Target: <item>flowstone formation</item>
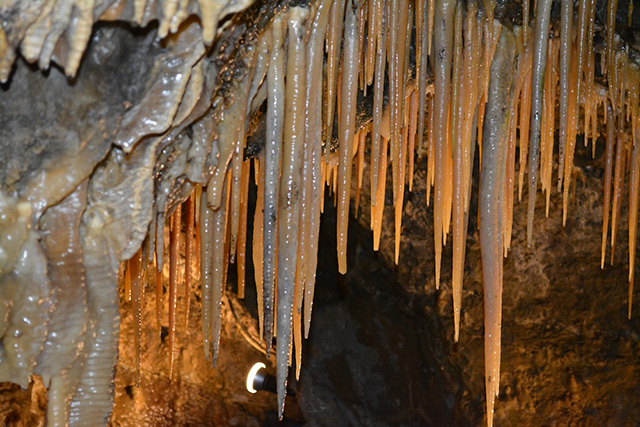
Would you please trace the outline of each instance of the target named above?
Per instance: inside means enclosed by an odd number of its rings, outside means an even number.
[[[500,394],[504,260],[512,249],[513,223],[520,199],[526,200],[527,246],[538,244],[534,230],[538,188],[544,192],[548,216],[552,191],[562,192],[562,223],[572,216],[568,206],[579,174],[575,159],[578,136],[595,153],[604,145],[601,265],[609,251],[612,261],[623,213],[628,217],[628,318],[632,313],[640,174],[639,72],[633,33],[638,26],[632,3],[581,1],[523,3],[438,0],[330,0],[259,3],[200,0],[130,1],[0,1],[0,248],[0,379],[28,387],[32,375],[39,375],[48,391],[48,424],[106,423],[111,413],[120,321],[118,283],[122,272],[125,298],[131,301],[137,384],[140,380],[143,313],[149,301],[144,292],[147,282],[155,282],[156,317],[162,317],[162,299],[167,298],[169,378],[174,376],[177,352],[178,292],[184,292],[187,324],[192,293],[197,296],[204,355],[215,366],[219,358],[223,301],[231,263],[236,265],[238,295],[244,297],[248,257],[252,260],[256,289],[260,344],[267,354],[276,353],[278,413],[282,418],[290,367],[300,376],[303,339],[309,337],[317,271],[321,211],[335,201],[337,270],[346,274],[350,211],[367,210],[375,250],[393,240],[393,262],[400,263],[403,212],[416,175],[424,179],[425,201],[433,217],[434,287],[450,276],[455,343],[461,339],[462,296],[470,221],[477,223],[484,302],[484,359],[486,422],[492,426],[495,400]],[[392,225],[392,236],[383,241],[383,224]],[[393,222],[383,220],[385,207],[393,211]],[[253,181],[257,187],[255,204],[249,193]],[[360,201],[367,184],[369,199]]]

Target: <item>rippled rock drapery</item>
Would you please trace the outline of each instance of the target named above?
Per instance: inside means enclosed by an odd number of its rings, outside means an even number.
[[[2,90],[0,101],[0,183],[0,208],[2,212],[0,258],[2,303],[0,379],[28,386],[31,374],[40,374],[49,390],[48,422],[52,425],[108,419],[111,409],[119,324],[117,281],[120,262],[131,257],[147,234],[152,219],[174,204],[186,175],[193,182],[202,182],[216,163],[210,119],[203,117],[210,107],[218,73],[214,58],[202,59],[216,31],[216,23],[189,18],[199,11],[195,2],[166,2],[164,11],[160,2],[103,2],[80,2],[18,2],[0,5],[3,22],[0,39]],[[220,18],[248,5],[237,1],[229,5],[199,2],[201,7],[213,7],[206,16]],[[181,131],[198,119],[202,124],[188,135]],[[182,162],[177,162],[171,152],[181,152]],[[145,27],[136,30],[124,19]],[[178,170],[163,168],[170,160]],[[160,27],[148,23],[160,17]],[[36,61],[42,71],[24,61]],[[161,187],[163,196],[156,197],[156,186]],[[19,46],[22,56],[15,57]]]

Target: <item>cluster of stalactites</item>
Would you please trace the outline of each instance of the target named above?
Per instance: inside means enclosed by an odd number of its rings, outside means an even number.
[[[215,366],[220,338],[221,307],[229,262],[238,266],[238,295],[244,296],[249,182],[252,162],[244,157],[249,114],[266,101],[266,136],[264,148],[252,165],[258,192],[253,224],[253,259],[257,289],[260,330],[268,354],[275,336],[279,409],[282,416],[288,370],[295,362],[297,376],[300,372],[302,337],[309,333],[317,260],[319,222],[327,185],[337,206],[337,253],[340,273],[346,273],[348,218],[354,174],[356,210],[364,177],[366,152],[370,159],[371,221],[375,250],[379,248],[386,189],[386,175],[390,162],[395,226],[395,259],[398,263],[405,185],[412,186],[415,151],[427,155],[427,205],[433,194],[435,260],[435,285],[439,288],[442,251],[451,232],[453,247],[452,279],[455,341],[459,336],[465,252],[476,146],[481,170],[478,200],[485,294],[485,363],[487,418],[492,425],[494,402],[499,390],[502,279],[502,260],[510,248],[517,180],[517,201],[522,198],[526,170],[529,188],[528,241],[532,241],[535,198],[539,186],[545,194],[548,216],[554,160],[558,162],[557,190],[563,192],[563,216],[566,220],[577,133],[594,146],[599,135],[598,112],[602,108],[607,130],[602,263],[605,255],[610,210],[612,258],[619,218],[625,169],[630,171],[629,262],[629,314],[631,309],[640,172],[640,149],[638,145],[638,71],[624,50],[614,50],[613,20],[607,24],[607,49],[599,61],[609,86],[605,88],[594,82],[596,55],[593,48],[595,1],[580,1],[576,16],[571,1],[563,2],[559,37],[549,38],[551,0],[537,1],[534,28],[506,28],[493,18],[493,2],[382,0],[320,0],[306,7],[293,7],[272,19],[248,61],[250,70],[218,128],[219,164],[207,186],[196,190],[171,216],[169,246],[169,343],[173,373],[179,252],[186,253],[184,280],[187,298],[199,274],[202,292],[202,324],[205,354]],[[154,248],[147,248],[147,261],[136,255],[130,262],[130,289],[136,320],[136,342],[139,347],[141,314],[140,264],[153,260]],[[357,91],[373,91],[373,121],[356,128]],[[161,317],[162,274],[156,273],[157,314]],[[163,260],[163,238],[156,238],[155,258]],[[554,134],[558,101],[560,132],[556,154]],[[328,148],[337,125],[338,149],[332,153]],[[633,143],[625,142],[625,129],[632,128]],[[410,63],[410,45],[415,46],[415,64]],[[524,1],[526,23],[530,5]]]

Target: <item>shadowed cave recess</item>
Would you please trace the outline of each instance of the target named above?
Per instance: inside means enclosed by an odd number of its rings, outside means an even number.
[[[640,325],[633,305],[640,174],[640,9],[630,1],[318,0],[313,1],[187,0],[0,0],[0,421],[7,425],[515,425],[636,425],[640,419]],[[273,378],[273,392],[249,393],[244,385],[248,371],[258,361]]]

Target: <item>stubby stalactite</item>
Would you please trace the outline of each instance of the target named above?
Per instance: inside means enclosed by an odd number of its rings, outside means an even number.
[[[134,309],[137,385],[140,381],[143,306],[154,303],[160,341],[164,299],[168,304],[168,352],[171,378],[177,368],[177,328],[202,328],[204,356],[216,366],[220,346],[222,310],[231,264],[236,263],[239,297],[244,298],[248,258],[252,259],[256,279],[261,343],[267,356],[276,349],[278,416],[282,419],[290,367],[300,376],[303,340],[310,330],[318,258],[320,214],[327,202],[337,205],[336,250],[339,273],[346,274],[349,212],[358,211],[364,179],[371,188],[370,219],[374,250],[379,248],[385,207],[393,210],[394,262],[399,264],[403,213],[416,168],[426,164],[426,203],[432,205],[435,287],[440,288],[445,247],[451,239],[454,341],[465,339],[460,327],[467,237],[477,192],[484,289],[486,421],[491,426],[500,385],[503,261],[511,247],[515,205],[527,194],[527,243],[535,246],[534,219],[538,188],[544,190],[548,217],[553,171],[557,173],[564,222],[568,214],[578,133],[596,150],[598,140],[606,143],[601,267],[609,245],[612,259],[621,217],[624,182],[628,180],[629,267],[628,315],[631,319],[640,185],[639,70],[636,53],[616,31],[617,1],[607,3],[604,30],[596,25],[596,1],[562,2],[559,20],[552,16],[552,0],[540,0],[515,14],[506,3],[444,0],[326,0],[268,3],[197,1],[49,2],[42,10],[17,2],[0,8],[14,14],[0,30],[0,139],[6,154],[0,164],[0,272],[1,314],[0,379],[26,386],[32,374],[40,375],[49,391],[49,424],[108,422],[119,329],[117,272],[124,261],[125,292]],[[35,124],[66,122],[71,110],[82,116],[70,125],[12,140],[13,131],[30,125],[16,97],[42,89],[32,113]],[[200,290],[201,325],[189,321],[193,292]],[[264,138],[250,146],[248,142],[259,120],[265,124]],[[108,65],[121,55],[139,60],[124,69]],[[62,99],[46,87],[54,80],[69,90]],[[255,212],[250,212],[249,191],[252,180],[257,188]],[[155,293],[144,294],[145,282],[155,281]],[[125,24],[139,27],[132,33],[117,31]],[[595,35],[605,40],[605,48],[594,47]],[[180,292],[185,293],[185,307],[177,307]],[[82,126],[83,119],[96,122],[91,129]],[[52,61],[64,71],[50,70]]]

